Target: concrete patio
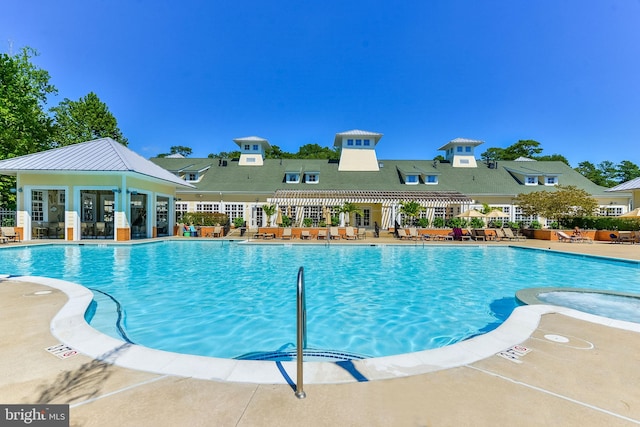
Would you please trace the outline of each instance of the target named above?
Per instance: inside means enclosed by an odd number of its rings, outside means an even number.
[[[454,368],[396,379],[305,386],[307,399],[296,399],[290,385],[218,382],[143,372],[110,365],[81,354],[61,360],[44,349],[60,343],[50,332],[50,322],[68,299],[63,292],[37,284],[13,281],[9,278],[0,281],[0,319],[2,342],[0,353],[0,403],[69,403],[72,426],[270,426],[293,425],[316,426],[473,426],[515,425],[524,426],[623,426],[640,424],[640,327],[613,327],[614,322],[593,322],[560,313],[543,314],[534,332],[520,344],[530,350],[512,360],[496,355]],[[518,245],[619,258],[640,260],[640,246],[601,243],[579,244],[529,240]],[[368,239],[366,243],[398,243],[389,239]]]

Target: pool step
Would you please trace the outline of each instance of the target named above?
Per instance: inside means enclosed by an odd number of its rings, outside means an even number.
[[[310,361],[333,362],[364,359],[368,357],[366,356],[349,352],[317,349],[307,349],[309,348],[303,350],[303,360],[306,362]],[[262,352],[252,352],[234,358],[240,360],[251,360],[274,361],[296,361],[296,352],[295,348],[290,350]]]

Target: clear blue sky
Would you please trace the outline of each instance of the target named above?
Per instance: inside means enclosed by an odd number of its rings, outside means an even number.
[[[563,153],[575,168],[580,161],[629,160],[640,165],[640,2],[636,0],[565,0],[517,1],[437,0],[400,2],[327,0],[308,2],[296,0],[249,1],[24,0],[5,2],[0,9],[0,51],[8,52],[11,40],[13,53],[25,45],[35,48],[41,55],[33,61],[48,71],[60,94],[50,99],[51,107],[65,98],[76,100],[93,90],[110,108],[133,149],[147,158],[166,151],[175,144],[191,147],[197,157],[238,148],[231,139],[257,135],[291,153],[309,142],[331,147],[336,133],[358,128],[385,134],[377,149],[379,159],[430,159],[441,153],[437,149],[456,136],[486,141],[478,149],[478,155],[488,147],[506,147],[523,138],[540,141],[545,154]]]

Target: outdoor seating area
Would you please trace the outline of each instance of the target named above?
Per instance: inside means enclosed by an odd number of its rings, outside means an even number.
[[[612,240],[611,243],[629,243],[631,244],[640,243],[640,232],[636,231],[618,231],[617,234],[613,233],[610,236]]]
[[[21,241],[20,234],[16,231],[14,227],[1,227],[1,234],[0,239],[1,243],[14,242],[19,242]]]

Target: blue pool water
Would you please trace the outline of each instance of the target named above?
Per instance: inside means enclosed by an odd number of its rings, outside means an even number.
[[[305,268],[308,326],[308,347],[347,352],[374,357],[411,352],[444,346],[491,330],[501,324],[516,306],[514,293],[521,288],[561,286],[639,292],[640,268],[637,263],[505,247],[475,246],[458,247],[432,246],[248,245],[207,241],[170,241],[138,245],[54,245],[0,250],[0,273],[54,277],[81,284],[94,290],[95,300],[88,317],[93,327],[122,340],[121,332],[132,342],[153,348],[177,352],[220,357],[238,357],[248,353],[290,348],[295,344],[296,278],[300,265]],[[117,312],[114,300],[121,304],[122,332],[116,328]]]

